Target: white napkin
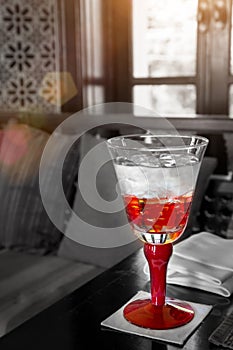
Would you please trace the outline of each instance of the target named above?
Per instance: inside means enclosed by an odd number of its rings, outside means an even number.
[[[196,288],[228,297],[233,293],[233,239],[225,239],[207,232],[201,232],[190,237],[174,246],[173,253],[168,265],[167,282],[172,284],[181,285],[188,287]]]

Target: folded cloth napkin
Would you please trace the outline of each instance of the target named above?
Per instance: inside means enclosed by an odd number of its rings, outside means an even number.
[[[226,239],[207,232],[201,232],[190,237],[174,246],[173,253],[168,265],[167,282],[172,284],[181,285],[188,287],[196,288],[228,297],[233,293],[233,239]]]

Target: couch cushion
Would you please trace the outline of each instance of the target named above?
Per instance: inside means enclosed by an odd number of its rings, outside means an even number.
[[[53,256],[40,256],[4,250],[0,252],[0,285],[0,336],[2,336],[17,326],[21,324],[66,295],[96,276],[104,270],[93,266],[64,259]]]
[[[113,266],[125,258],[132,254],[137,250],[142,247],[141,241],[137,240],[133,242],[123,246],[111,248],[98,248],[85,246],[72,240],[67,237],[65,237],[60,245],[58,252],[58,256],[68,259],[71,259],[75,261],[80,261],[84,263],[92,264],[96,266],[101,267],[105,269]]]
[[[94,231],[96,237],[100,236],[98,229],[105,228],[107,233],[108,228],[114,227],[118,227],[119,235],[131,237],[131,242],[118,247],[102,248],[98,248],[81,244],[75,240],[78,231],[80,237],[86,237],[92,235],[87,231],[89,226],[84,227],[81,223],[77,223],[73,214],[71,216],[66,228],[65,235],[59,247],[58,256],[96,265],[104,268],[108,268],[114,265],[134,252],[143,245],[133,234],[128,223],[125,212],[116,210],[115,214],[103,212],[98,204],[98,200],[95,198],[95,209],[86,203],[78,189],[77,188],[73,209],[79,218],[95,228]],[[98,161],[107,150],[104,144],[97,150],[95,155],[91,156],[90,161],[89,172],[97,173],[96,184],[97,191],[104,200],[109,201],[113,200],[116,194],[115,192],[117,181],[112,162],[108,162],[100,169],[98,169],[99,165]],[[104,141],[105,139],[89,134],[84,134],[86,135],[82,138],[80,160],[94,147]],[[96,195],[87,181],[86,188],[92,197],[92,200]],[[100,172],[95,172],[97,168]],[[102,242],[98,242],[100,247]]]
[[[56,250],[62,237],[61,233],[51,222],[42,204],[39,188],[39,168],[41,156],[44,148],[50,136],[48,133],[22,124],[10,124],[2,131],[3,135],[0,150],[0,200],[1,204],[0,219],[1,224],[0,233],[0,245],[7,248],[34,253],[41,254]],[[77,150],[77,146],[73,146],[68,154],[63,167],[63,185],[68,201],[72,199],[74,188],[74,181],[77,175],[78,154]],[[50,205],[60,213],[60,219],[64,227],[65,215],[65,211],[63,203],[59,200],[54,183],[54,179],[56,167],[56,159],[48,165],[47,179],[44,185],[53,188],[51,201]],[[57,138],[57,146],[60,150],[65,145],[68,139],[68,135],[59,134]]]
[[[187,227],[183,236],[182,239],[186,237],[196,230],[196,231],[200,231],[198,225],[198,215],[201,209],[201,207],[209,182],[211,176],[214,172],[217,166],[217,159],[213,157],[204,157],[201,166],[196,185],[196,187],[190,212],[190,214],[188,222]]]

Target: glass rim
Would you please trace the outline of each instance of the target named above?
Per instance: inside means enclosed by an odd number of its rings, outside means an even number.
[[[110,138],[106,141],[108,145],[108,147],[118,149],[126,150],[130,150],[151,151],[161,151],[168,150],[166,151],[173,150],[185,150],[192,149],[200,147],[203,147],[208,145],[209,141],[207,138],[199,135],[185,135],[153,134],[128,134],[126,135],[118,136],[111,138]],[[192,139],[194,138],[202,142],[199,143],[201,144],[195,145],[183,145],[175,146],[177,145],[172,146],[158,147],[150,147],[152,148],[143,147],[139,148],[139,147],[124,146],[118,145],[114,145],[113,146],[112,141],[120,139],[129,139],[134,137],[143,138],[150,137],[159,139],[160,138],[167,138]]]

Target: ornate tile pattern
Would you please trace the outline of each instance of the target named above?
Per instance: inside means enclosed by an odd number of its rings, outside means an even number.
[[[60,112],[60,103],[55,104],[46,99],[39,93],[45,76],[49,77],[48,73],[53,72],[59,72],[59,65],[58,30],[57,32],[58,22],[56,0],[0,0],[0,106],[0,110],[7,111],[19,111]],[[59,87],[61,86],[54,81],[56,75],[52,75],[51,85],[56,87],[56,91],[52,92],[57,96],[53,97],[58,101],[60,94]]]

